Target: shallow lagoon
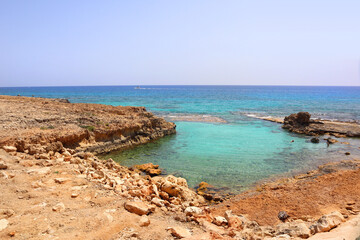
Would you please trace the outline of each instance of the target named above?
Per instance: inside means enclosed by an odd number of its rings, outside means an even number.
[[[148,144],[131,149],[102,156],[104,158],[110,157],[126,166],[151,162],[157,164],[169,174],[183,177],[187,179],[190,186],[194,187],[202,181],[207,182],[226,191],[235,192],[245,190],[261,180],[271,177],[288,176],[309,170],[320,164],[341,159],[352,159],[353,156],[344,156],[345,151],[350,151],[360,153],[353,145],[335,144],[328,147],[324,140],[318,144],[314,144],[309,141],[310,137],[292,134],[282,130],[279,124],[257,120],[239,124],[217,124],[209,123],[177,122],[177,134]],[[352,140],[354,144],[360,141]]]

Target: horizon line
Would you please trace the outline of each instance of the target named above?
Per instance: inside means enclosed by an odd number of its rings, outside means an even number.
[[[360,85],[280,85],[282,84],[276,85],[265,85],[237,84],[185,84],[147,84],[141,85],[137,84],[133,84],[129,85],[125,84],[123,85],[60,85],[48,86],[44,85],[36,86],[0,86],[0,88],[32,88],[40,87],[38,88],[53,87],[117,87],[115,86],[122,87],[132,87],[151,86],[251,86],[278,87],[360,87]]]

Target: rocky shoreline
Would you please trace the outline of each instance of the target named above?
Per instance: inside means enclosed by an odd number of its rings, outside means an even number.
[[[263,117],[251,116],[258,119],[259,119],[273,122],[283,124],[283,128],[291,132],[313,136],[325,135],[329,135],[337,137],[360,137],[360,124],[356,122],[349,122],[335,121],[325,120],[311,119],[311,114],[307,112],[300,112],[298,113],[292,114],[283,118],[273,117]]]
[[[6,145],[15,145],[20,152],[29,152],[30,154],[43,152],[45,148],[57,142],[61,142],[64,147],[75,149],[75,151],[87,151],[98,154],[131,147],[151,141],[176,132],[176,127],[174,123],[168,122],[161,118],[155,116],[143,107],[118,107],[96,104],[88,104],[82,103],[72,104],[60,99],[53,99],[22,97],[0,96],[0,147]]]
[[[175,132],[175,125],[153,115],[143,108],[131,107],[114,107],[96,104],[73,104],[51,99],[46,99],[0,96],[0,183],[2,190],[0,197],[0,239],[172,239],[176,238],[191,239],[296,239],[307,238],[335,228],[347,219],[352,219],[359,213],[360,185],[360,162],[354,161],[327,165],[306,174],[269,183],[225,201],[218,205],[210,205],[206,198],[206,183],[200,186],[197,193],[188,188],[186,180],[172,176],[157,176],[156,166],[138,170],[121,166],[112,160],[100,160],[96,154],[144,143]],[[312,211],[296,211],[302,207],[316,210]],[[147,171],[149,175],[140,174],[140,170]],[[311,199],[305,197],[311,193],[315,194]]]

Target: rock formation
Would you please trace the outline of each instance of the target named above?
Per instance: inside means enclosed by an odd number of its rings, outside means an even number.
[[[304,134],[311,136],[316,136],[326,134],[332,135],[336,137],[360,137],[360,124],[353,122],[344,122],[320,120],[312,120],[311,115],[307,112],[300,112],[295,114],[292,114],[284,118],[283,124],[282,128],[283,128],[295,133]],[[313,142],[315,143],[315,138]]]
[[[65,147],[71,148],[78,152],[83,151],[89,151],[96,154],[122,149],[145,143],[164,136],[175,133],[175,124],[155,116],[143,107],[127,107],[80,103],[74,104],[55,99],[34,98],[5,96],[0,96],[0,146],[10,146],[8,150],[41,154],[49,150],[56,150],[61,144]]]

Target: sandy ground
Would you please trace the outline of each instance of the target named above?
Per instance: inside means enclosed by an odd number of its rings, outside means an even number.
[[[149,215],[150,225],[142,228],[139,223],[141,217],[124,209],[124,202],[128,200],[115,194],[113,190],[105,190],[102,185],[90,182],[76,172],[73,165],[68,163],[52,161],[52,163],[47,162],[48,167],[40,166],[46,162],[28,157],[24,159],[17,156],[11,156],[0,149],[0,156],[8,165],[6,172],[8,178],[0,178],[1,193],[0,198],[0,219],[5,218],[8,222],[8,227],[0,232],[0,239],[105,239],[174,239],[166,228],[174,226],[182,226],[196,233],[201,233],[199,226],[193,223],[175,221],[172,212],[165,213],[159,209]],[[54,182],[57,178],[67,179],[62,183]]]

